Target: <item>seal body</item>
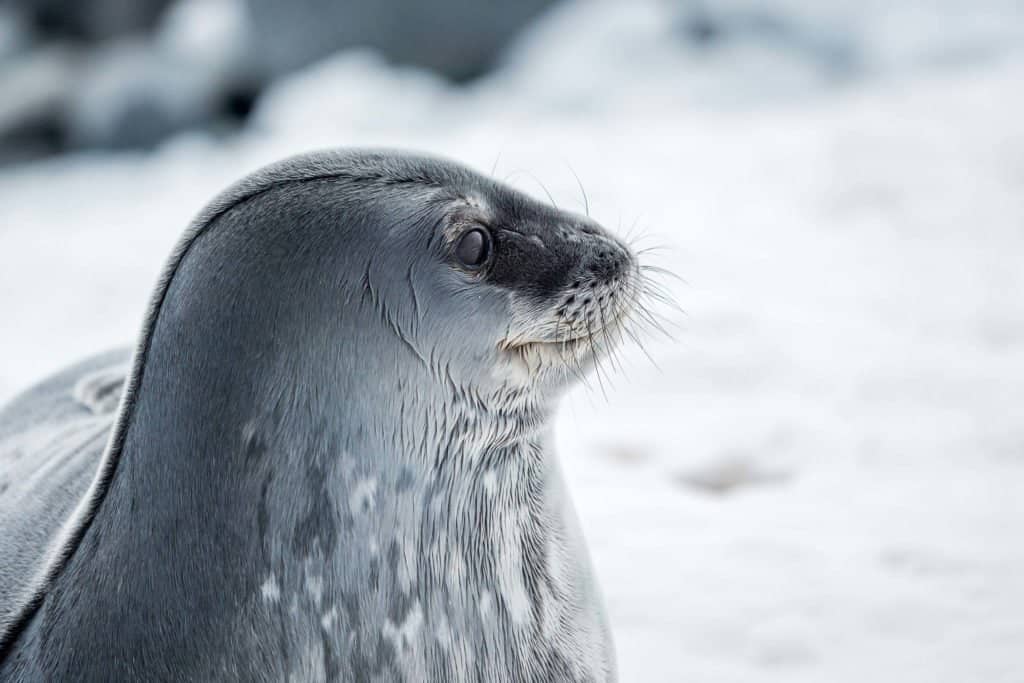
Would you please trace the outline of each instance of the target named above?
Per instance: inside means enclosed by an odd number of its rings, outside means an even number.
[[[586,218],[558,211],[450,162],[392,152],[351,150],[296,157],[263,170],[231,188],[206,209],[184,236],[156,290],[134,355],[101,357],[38,387],[0,413],[0,466],[6,487],[0,494],[0,523],[4,524],[0,578],[13,589],[0,593],[0,680],[103,680],[604,681],[616,678],[613,648],[581,536],[550,445],[549,419],[560,394],[616,341],[636,297],[637,264],[626,246]]]

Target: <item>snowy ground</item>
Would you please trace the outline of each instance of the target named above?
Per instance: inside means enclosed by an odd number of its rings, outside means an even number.
[[[688,315],[675,317],[676,340],[651,338],[647,348],[658,368],[633,348],[608,386],[578,390],[562,408],[559,445],[607,599],[624,681],[781,681],[1024,682],[1024,155],[1024,55],[1008,48],[943,63],[926,49],[897,51],[892,36],[862,48],[872,69],[837,84],[799,58],[753,42],[708,59],[670,46],[659,2],[570,7],[526,39],[504,70],[467,90],[456,90],[419,72],[391,70],[367,54],[337,57],[278,86],[262,104],[253,129],[233,141],[186,135],[147,155],[89,155],[0,173],[0,399],[81,355],[132,339],[155,275],[186,221],[223,185],[263,163],[310,147],[380,143],[429,150],[458,158],[542,198],[541,182],[560,205],[583,210],[574,171],[588,194],[591,215],[615,230],[640,230],[666,249],[655,258],[687,281],[665,280]],[[949,35],[1021,36],[1007,6],[986,24],[950,15]],[[942,40],[915,40],[944,55]]]

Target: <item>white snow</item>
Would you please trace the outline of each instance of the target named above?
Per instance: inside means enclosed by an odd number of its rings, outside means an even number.
[[[677,43],[669,3],[648,0],[632,3],[572,3],[525,38],[501,71],[463,90],[359,52],[335,57],[281,83],[264,99],[249,132],[232,141],[185,134],[150,154],[90,154],[6,170],[0,176],[0,400],[84,354],[131,342],[162,261],[191,216],[223,186],[265,162],[314,147],[375,144],[417,148],[455,157],[561,206],[583,211],[578,174],[594,217],[613,229],[646,233],[640,244],[666,247],[650,257],[686,280],[665,280],[687,315],[672,315],[676,339],[651,337],[646,345],[658,368],[634,348],[625,349],[624,367],[573,393],[560,413],[558,444],[609,609],[623,681],[1004,682],[1024,680],[1024,164],[1024,26],[1018,3],[925,2],[888,3],[769,2],[807,36],[832,36],[859,55],[857,73],[836,77],[804,50],[764,42],[741,27],[732,42],[703,55]],[[722,3],[740,15],[754,3]]]

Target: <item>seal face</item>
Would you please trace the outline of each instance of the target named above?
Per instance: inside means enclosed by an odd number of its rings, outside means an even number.
[[[404,223],[409,241],[402,247],[397,242],[402,238],[391,232],[392,244],[380,244],[380,252],[399,253],[408,265],[409,297],[386,300],[389,316],[413,321],[399,331],[411,339],[421,325],[436,331],[471,327],[472,335],[459,334],[443,347],[445,353],[472,352],[474,362],[450,361],[447,365],[483,368],[507,365],[510,350],[521,360],[544,360],[531,368],[532,389],[539,395],[552,390],[550,372],[565,374],[568,368],[584,369],[629,310],[638,292],[638,267],[627,246],[587,218],[566,213],[535,202],[479,176],[460,174],[448,177],[448,184],[434,192],[432,200],[442,204],[425,231],[421,224]],[[445,305],[419,306],[419,298],[443,295]],[[415,243],[426,236],[432,239],[425,250]],[[472,385],[485,388],[489,382],[477,377]],[[417,339],[421,344],[439,349],[430,339]],[[372,274],[366,279],[372,288]]]
[[[557,388],[560,379],[565,380],[582,371],[621,334],[621,321],[630,311],[639,291],[639,266],[626,245],[589,219],[528,201],[512,193],[469,191],[463,200],[456,200],[442,233],[456,260],[479,287],[478,296],[502,296],[507,300],[486,342],[493,348],[514,356],[524,367],[539,395]]]
[[[548,419],[559,395],[618,342],[642,292],[641,269],[627,246],[588,218],[556,210],[451,162],[394,152],[349,150],[302,156],[269,167],[228,190],[200,215],[174,253],[153,299],[113,423],[100,419],[117,380],[95,363],[52,386],[36,402],[68,387],[91,400],[77,411],[9,410],[1,414],[0,465],[24,458],[19,435],[90,416],[88,439],[49,450],[76,449],[74,482],[47,487],[45,477],[31,478],[34,507],[55,510],[17,549],[18,565],[0,563],[0,576],[15,589],[0,595],[0,680],[79,678],[204,679],[594,681],[614,679],[614,654],[583,543],[549,443]],[[0,521],[23,529],[35,521],[2,504]],[[94,426],[102,423],[109,440],[99,448]],[[60,454],[41,457],[39,467],[54,467]]]

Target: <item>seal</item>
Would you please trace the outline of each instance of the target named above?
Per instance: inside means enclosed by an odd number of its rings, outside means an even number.
[[[545,205],[451,161],[384,150],[340,150],[294,157],[256,172],[215,199],[187,230],[158,283],[134,352],[114,352],[83,362],[21,395],[0,414],[0,680],[606,681],[615,679],[614,650],[584,543],[551,446],[551,418],[560,397],[627,333],[641,293],[642,271],[629,247],[590,219]]]

